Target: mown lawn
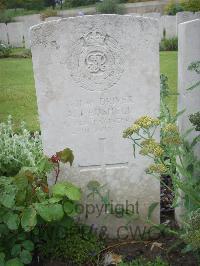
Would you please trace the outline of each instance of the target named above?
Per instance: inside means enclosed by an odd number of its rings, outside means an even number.
[[[39,123],[37,109],[35,90],[34,84],[32,64],[31,59],[21,59],[10,58],[6,59],[0,59],[0,121],[6,121],[8,114],[13,115],[12,116],[17,128],[21,120],[26,121],[28,128],[32,131],[39,130]],[[177,52],[160,52],[160,62],[161,72],[167,75],[169,79],[169,83],[172,93],[176,93],[177,89]],[[177,96],[172,96],[169,100],[169,104],[172,111],[175,112],[177,103]]]

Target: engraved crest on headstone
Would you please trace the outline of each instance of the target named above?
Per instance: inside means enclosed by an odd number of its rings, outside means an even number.
[[[69,61],[69,67],[71,75],[75,82],[79,83],[81,87],[82,87],[88,90],[105,90],[113,86],[119,80],[124,69],[123,67],[122,50],[119,45],[117,41],[112,37],[107,34],[104,34],[97,30],[93,30],[81,37],[72,48],[71,55]]]

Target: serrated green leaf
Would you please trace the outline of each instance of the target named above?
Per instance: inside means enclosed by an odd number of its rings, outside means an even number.
[[[30,231],[34,228],[37,223],[36,211],[33,207],[29,207],[25,209],[24,210],[22,214],[21,223],[23,229],[28,232],[29,231]]]
[[[61,162],[65,163],[69,162],[70,164],[71,165],[72,165],[74,158],[74,156],[72,150],[68,148],[65,149],[61,151],[56,153],[56,155],[60,158]]]
[[[15,258],[13,259],[11,259],[6,262],[5,266],[24,266],[24,264],[19,260],[21,259]]]
[[[35,205],[37,212],[42,218],[43,219],[48,222],[61,220],[63,218],[64,214],[63,208],[61,204],[47,204],[37,203],[39,204],[35,204]]]
[[[153,203],[149,206],[148,211],[147,219],[150,220],[153,212],[157,206],[158,206],[159,202],[155,202]]]
[[[65,181],[66,182],[61,182],[56,184],[53,186],[52,187],[52,192],[54,197],[62,197],[66,196],[71,200],[76,201],[80,200],[81,196],[81,192],[79,188],[72,184],[72,183]]]
[[[18,215],[12,212],[8,212],[4,217],[4,223],[6,223],[6,224],[10,230],[17,230],[19,226],[20,222],[20,219]]]
[[[30,264],[32,260],[32,256],[30,252],[27,250],[23,250],[20,254],[20,260],[25,264]]]

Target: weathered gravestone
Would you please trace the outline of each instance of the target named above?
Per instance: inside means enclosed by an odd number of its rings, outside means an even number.
[[[51,21],[61,19],[61,17],[55,16],[53,17],[48,17],[44,20],[47,21]]]
[[[8,44],[8,40],[7,27],[5,23],[0,23],[0,41],[4,43],[4,44]]]
[[[23,47],[23,23],[21,22],[15,22],[13,23],[9,23],[7,24],[8,34],[9,44],[13,47]]]
[[[189,120],[189,115],[200,111],[200,91],[199,86],[191,90],[187,90],[199,81],[200,81],[200,73],[193,71],[188,70],[189,65],[194,62],[200,62],[200,21],[199,19],[180,24],[178,30],[179,41],[178,54],[178,88],[179,92],[178,111],[186,110],[179,118],[179,127],[182,134],[186,132],[192,125]],[[183,201],[180,201],[181,206],[176,209],[176,218],[180,223],[184,210]],[[196,131],[194,131],[188,136],[188,140],[191,142],[193,138],[200,133]],[[200,157],[200,144],[196,148],[196,153],[199,159]]]
[[[196,19],[196,17],[195,13],[187,11],[183,11],[185,12],[178,12],[176,15],[176,26],[177,36],[178,34],[178,26],[181,22],[182,23]]]
[[[162,30],[161,18],[161,14],[157,12],[152,12],[148,13],[144,13],[143,16],[146,17],[153,18],[158,20],[159,28],[159,38],[162,39],[163,29]]]
[[[162,37],[164,37],[164,30],[165,32],[165,36],[167,39],[176,37],[177,36],[176,29],[176,16],[173,16],[165,15],[161,17],[161,23],[162,33]]]
[[[25,48],[29,49],[30,47],[30,27],[31,27],[40,23],[41,21],[40,15],[38,14],[33,14],[35,15],[20,16],[15,18],[15,21],[19,22],[23,22],[23,33],[25,45]]]
[[[122,227],[127,224],[127,219],[106,214],[104,208],[100,214],[89,215],[85,222],[102,226],[106,225],[109,236],[120,236],[120,234],[130,234],[130,230],[134,231],[139,224],[143,231],[149,206],[154,202],[160,202],[160,195],[159,182],[145,173],[145,168],[149,165],[150,161],[138,154],[134,160],[132,146],[129,141],[122,138],[122,131],[139,117],[145,114],[155,117],[159,115],[159,54],[158,25],[157,20],[139,17],[114,15],[96,15],[64,19],[41,24],[32,28],[31,33],[31,44],[40,120],[44,150],[47,155],[52,155],[68,146],[74,151],[75,161],[71,169],[62,170],[62,179],[68,179],[81,187],[86,195],[86,186],[90,180],[96,180],[102,185],[107,185],[103,188],[110,191],[110,199],[113,205],[122,204],[121,208],[126,208],[127,204],[132,204],[135,214],[139,214],[140,220],[133,223],[131,229]],[[159,223],[159,206],[154,211],[152,218],[155,223]],[[90,212],[102,207],[102,203],[98,201],[98,207],[92,199]],[[85,210],[88,205],[84,205]]]

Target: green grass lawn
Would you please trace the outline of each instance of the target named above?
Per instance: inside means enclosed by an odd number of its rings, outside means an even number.
[[[177,52],[175,51],[172,51],[168,52],[160,52],[160,72],[167,75],[168,77],[168,81],[170,89],[170,93],[172,94],[176,94],[177,92],[177,67],[178,69],[177,62]],[[174,113],[176,113],[177,109],[177,95],[171,95],[167,102],[171,111]]]
[[[11,114],[17,127],[21,120],[26,122],[29,129],[33,131],[39,129],[39,123],[37,109],[35,90],[34,84],[32,64],[31,59],[21,59],[10,58],[6,59],[0,59],[0,121],[5,121],[10,113]],[[172,93],[176,93],[177,89],[177,52],[160,52],[160,60],[161,72],[167,75],[169,79],[169,83]],[[177,103],[177,97],[172,95],[169,100],[169,104],[172,111],[175,112]]]

